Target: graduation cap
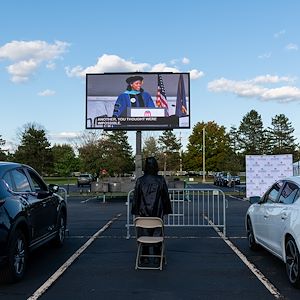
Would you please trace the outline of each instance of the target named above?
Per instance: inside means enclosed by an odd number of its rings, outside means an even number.
[[[131,84],[136,81],[143,81],[143,77],[139,76],[132,76],[126,79],[127,84]]]

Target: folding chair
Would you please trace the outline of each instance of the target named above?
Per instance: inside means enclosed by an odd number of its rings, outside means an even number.
[[[136,230],[136,235],[138,247],[137,252],[136,260],[135,269],[158,269],[162,270],[163,260],[166,265],[166,258],[164,254],[165,250],[164,239],[164,225],[163,220],[157,217],[138,217],[134,219],[134,223]],[[147,258],[159,258],[159,266],[157,267],[151,263],[147,267],[141,263],[141,258]],[[150,251],[148,254],[143,254],[143,247],[148,247],[150,246],[155,246],[160,247],[160,253],[158,254],[154,253],[150,255]],[[149,236],[144,234],[140,235],[140,229],[149,230],[153,229],[153,233],[155,229],[160,230],[160,236]]]

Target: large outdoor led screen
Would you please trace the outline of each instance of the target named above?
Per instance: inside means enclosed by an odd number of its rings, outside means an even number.
[[[113,130],[117,129],[128,130],[163,130],[179,128],[190,128],[190,82],[189,73],[107,73],[103,74],[86,74],[86,129],[104,129]]]

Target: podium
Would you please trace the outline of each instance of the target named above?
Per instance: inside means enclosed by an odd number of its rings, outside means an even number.
[[[148,108],[142,107],[144,108],[127,108],[127,117],[166,117],[168,116],[167,112],[165,108]]]

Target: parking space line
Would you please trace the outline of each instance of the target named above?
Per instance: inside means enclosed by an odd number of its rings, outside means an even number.
[[[236,200],[244,202],[248,202],[249,200],[245,198],[239,198],[231,195],[227,196],[229,197]]]
[[[277,299],[282,299],[284,298],[279,292],[275,286],[265,277],[261,271],[257,269],[237,247],[229,240],[224,235],[216,225],[210,220],[206,217],[205,216],[206,219],[214,229],[217,233],[224,241],[235,253],[250,270],[261,282],[273,296]]]
[[[92,197],[94,198],[89,198],[85,200],[80,201],[80,203],[86,203],[91,200],[96,199],[96,197]]]
[[[50,276],[48,280],[30,296],[27,300],[33,300],[37,299],[43,295],[46,291],[71,265],[97,238],[98,236],[111,226],[113,222],[117,220],[122,214],[118,214],[108,222],[99,230],[82,246],[57,270],[52,276]]]
[[[221,239],[221,237],[217,236],[169,236],[165,235],[165,238],[168,239]],[[110,236],[107,235],[103,236],[99,236],[95,238],[97,239],[127,239],[127,237],[125,236]],[[92,236],[88,236],[80,235],[78,236],[75,235],[66,237],[68,239],[88,239]],[[248,237],[244,236],[230,236],[229,239],[245,239]],[[136,239],[136,237],[134,236],[129,237],[132,239]]]

